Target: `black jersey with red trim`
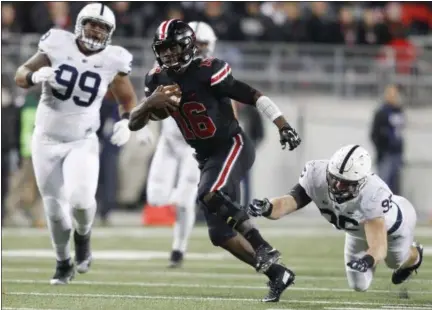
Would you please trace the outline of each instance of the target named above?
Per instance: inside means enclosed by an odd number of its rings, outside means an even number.
[[[192,61],[184,73],[178,74],[172,73],[166,70],[162,70],[158,67],[154,68],[146,75],[145,84],[146,97],[148,96],[160,85],[167,85],[178,84],[182,92],[181,100],[179,110],[171,113],[182,133],[187,143],[193,147],[198,155],[207,156],[211,155],[220,150],[223,146],[232,144],[232,137],[242,131],[234,115],[230,99],[225,90],[233,79],[230,66],[224,61],[216,58],[198,59]]]

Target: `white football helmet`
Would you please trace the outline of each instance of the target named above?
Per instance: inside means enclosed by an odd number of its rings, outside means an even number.
[[[83,43],[86,48],[92,51],[96,51],[104,48],[111,43],[112,35],[116,27],[116,23],[114,14],[110,8],[101,3],[92,3],[85,6],[78,15],[75,27],[75,35],[77,39]],[[89,22],[94,24],[88,32],[84,26]]]
[[[215,46],[217,39],[214,31],[211,26],[204,22],[194,21],[189,23],[189,26],[193,29],[195,33],[198,50],[198,56],[206,57],[211,56],[214,52]]]
[[[327,180],[330,198],[339,203],[345,202],[358,196],[360,190],[365,184],[368,177],[371,173],[372,162],[369,153],[363,148],[358,145],[347,145],[338,150],[331,158],[328,164],[327,171]]]

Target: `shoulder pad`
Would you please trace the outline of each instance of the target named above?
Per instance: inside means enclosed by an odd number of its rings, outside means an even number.
[[[51,28],[49,31],[42,35],[39,41],[38,47],[41,52],[47,54],[48,56],[54,53],[57,53],[67,47],[69,42],[74,40],[74,35],[70,32],[64,30]]]
[[[116,68],[119,73],[130,74],[130,73],[132,69],[132,63],[133,57],[131,53],[121,46],[110,45],[106,48],[112,63],[115,64]]]
[[[214,86],[220,83],[226,79],[231,73],[231,69],[228,63],[220,59],[212,57],[209,57],[204,59],[200,59],[200,61],[197,65],[202,73],[201,76],[206,82],[210,83],[210,86]]]

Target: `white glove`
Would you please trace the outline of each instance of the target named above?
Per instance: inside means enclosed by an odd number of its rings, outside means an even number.
[[[117,145],[117,146],[121,146],[128,142],[128,141],[130,137],[131,133],[128,127],[128,122],[130,122],[126,119],[122,119],[114,124],[113,130],[113,134],[111,138],[111,143]]]
[[[148,127],[145,127],[140,130],[136,132],[136,137],[139,143],[145,145],[152,145],[154,142],[154,136],[152,132]]]
[[[33,84],[38,84],[44,82],[48,82],[51,86],[52,87],[56,89],[60,86],[56,81],[55,79],[56,73],[54,68],[46,66],[41,68],[37,71],[33,73],[32,78],[31,76]]]

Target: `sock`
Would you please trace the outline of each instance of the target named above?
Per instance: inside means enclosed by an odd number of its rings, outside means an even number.
[[[69,245],[70,237],[72,229],[71,221],[66,219],[54,220],[47,218],[47,225],[50,232],[52,244],[54,248],[56,256],[56,261],[64,261],[70,259],[70,249]]]
[[[185,253],[188,244],[189,238],[193,228],[195,221],[195,213],[194,206],[188,208],[182,207],[177,207],[177,217],[173,232],[173,240],[172,249]]]
[[[270,246],[268,242],[264,240],[257,229],[254,228],[252,229],[244,235],[245,239],[251,244],[254,250],[264,245],[266,246]]]
[[[275,279],[279,274],[285,270],[285,269],[282,265],[276,264],[274,264],[269,267],[269,268],[265,273],[266,276],[271,280]]]
[[[90,231],[93,223],[96,211],[96,203],[93,207],[82,209],[74,208],[73,211],[73,215],[75,222],[75,229],[78,234],[84,236],[82,235],[87,235]]]

